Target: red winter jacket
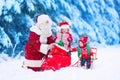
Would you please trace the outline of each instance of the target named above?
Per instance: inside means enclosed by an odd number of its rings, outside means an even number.
[[[87,59],[91,57],[89,56],[93,56],[93,54],[90,50],[90,55],[88,55],[88,52],[86,47],[82,48],[80,48],[81,50],[81,57]],[[72,47],[70,51],[73,52],[78,51],[78,47],[74,47],[73,49]]]

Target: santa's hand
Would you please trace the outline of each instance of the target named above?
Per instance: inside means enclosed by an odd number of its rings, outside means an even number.
[[[48,50],[50,50],[54,47],[55,43],[50,43],[52,44],[48,45]]]

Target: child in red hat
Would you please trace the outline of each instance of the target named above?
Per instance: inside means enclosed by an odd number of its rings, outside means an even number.
[[[91,66],[91,60],[93,55],[90,51],[90,45],[88,45],[87,41],[88,43],[88,37],[86,36],[82,36],[79,40],[79,42],[78,47],[72,48],[71,51],[77,51],[78,52],[78,56],[80,61],[81,68],[83,65],[84,67],[86,62],[86,68],[89,69]]]
[[[62,46],[66,49],[69,50],[71,46],[72,45],[70,45],[73,39],[72,40],[72,36],[69,31],[69,23],[67,22],[60,22],[59,26],[60,28],[60,32],[57,33],[56,38],[56,43],[58,43],[58,45]]]

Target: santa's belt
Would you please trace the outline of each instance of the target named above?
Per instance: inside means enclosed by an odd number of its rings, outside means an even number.
[[[23,63],[23,67],[41,67],[42,64],[44,60],[31,60],[25,59]]]

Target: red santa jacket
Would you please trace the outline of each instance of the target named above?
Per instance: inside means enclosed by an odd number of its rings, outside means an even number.
[[[52,36],[52,35],[48,37],[47,38],[44,42],[44,40],[42,41],[40,40],[41,36],[41,31],[35,26],[34,26],[30,28],[30,32],[29,36],[28,41],[26,44],[25,49],[25,65],[31,67],[40,67],[40,66],[42,62],[42,58],[44,58],[48,52],[48,48],[47,50],[48,45],[54,42],[55,40]]]

